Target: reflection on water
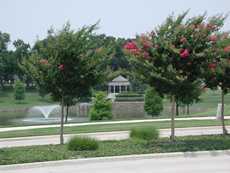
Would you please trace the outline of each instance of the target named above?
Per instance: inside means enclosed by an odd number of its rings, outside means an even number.
[[[16,121],[21,121],[22,124],[27,125],[43,124],[51,124],[60,123],[60,119],[59,117],[56,117],[52,118],[29,118],[19,119]],[[68,123],[74,123],[87,122],[90,120],[86,117],[71,117],[69,118],[68,119]]]

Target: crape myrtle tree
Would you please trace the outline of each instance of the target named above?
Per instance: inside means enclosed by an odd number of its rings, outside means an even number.
[[[191,92],[187,89],[194,85],[194,82],[202,78],[204,71],[204,66],[209,62],[209,58],[207,55],[212,45],[211,36],[222,27],[225,18],[221,16],[215,16],[207,19],[205,14],[203,15],[191,18],[186,18],[188,11],[176,17],[170,15],[164,23],[150,33],[135,37],[137,38],[128,42],[124,45],[125,52],[130,55],[129,59],[134,71],[136,71],[138,75],[143,81],[156,89],[161,95],[170,95],[172,103],[171,112],[171,135],[170,140],[175,141],[175,125],[174,121],[175,115],[175,102],[177,97],[179,97],[180,91],[184,91],[185,96]]]
[[[223,133],[224,135],[228,133],[226,127],[225,128],[224,113],[224,96],[229,92],[230,86],[230,37],[229,33],[216,33],[218,34],[212,36],[212,39],[215,44],[212,48],[210,52],[210,56],[213,56],[213,60],[212,58],[208,64],[207,63],[205,74],[205,83],[208,88],[215,89],[220,88],[221,92],[221,117],[222,127]]]
[[[37,84],[41,87],[45,87],[46,91],[52,95],[55,99],[59,100],[61,107],[61,115],[60,138],[60,143],[63,144],[64,140],[63,136],[64,124],[64,106],[74,99],[78,99],[78,100],[88,94],[93,86],[99,83],[103,78],[104,71],[103,69],[106,63],[104,59],[106,53],[106,49],[102,47],[100,48],[97,47],[97,43],[91,39],[94,34],[94,30],[96,29],[96,24],[91,26],[86,26],[81,28],[77,31],[71,30],[69,23],[60,31],[56,32],[50,31],[46,39],[44,46],[40,46],[40,48],[34,51],[30,57],[25,61],[23,62],[24,68],[32,77]],[[66,99],[68,103],[64,103]]]

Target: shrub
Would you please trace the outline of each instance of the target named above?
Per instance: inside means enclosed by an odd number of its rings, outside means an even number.
[[[68,145],[68,150],[76,151],[79,150],[77,151],[90,150],[97,150],[99,146],[99,144],[97,140],[95,139],[90,138],[86,137],[81,137],[75,136],[77,137],[74,137],[69,141],[67,147]]]
[[[130,133],[130,137],[134,139],[140,139],[149,141],[152,140],[157,140],[159,137],[159,132],[156,128],[152,127],[140,127],[138,128],[133,128]]]
[[[25,98],[25,87],[24,83],[19,80],[18,79],[15,83],[14,88],[14,96],[15,100],[24,100]]]
[[[144,108],[148,115],[155,116],[157,116],[162,112],[163,108],[163,104],[162,99],[159,95],[155,90],[154,88],[148,88],[145,93],[145,99]]]
[[[95,98],[93,100],[93,105],[90,110],[90,119],[92,120],[96,120],[111,119],[112,117],[112,105],[111,101],[107,99],[105,93],[103,92],[98,92],[95,94]]]

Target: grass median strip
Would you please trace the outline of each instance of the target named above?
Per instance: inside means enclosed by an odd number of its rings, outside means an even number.
[[[99,142],[99,148],[94,151],[70,151],[67,149],[67,145],[51,145],[37,146],[23,147],[19,147],[0,149],[0,165],[12,164],[27,163],[48,161],[70,159],[87,158],[92,157],[115,156],[123,155],[140,154],[156,153],[179,152],[194,151],[217,150],[223,150],[230,149],[230,136],[210,135],[211,136],[182,137],[178,137],[175,143],[170,142],[168,138],[163,138],[156,141],[146,141],[127,139],[129,140],[115,141],[104,141]]]
[[[77,126],[71,127],[65,127],[65,134],[90,133],[97,132],[123,131],[130,130],[136,127],[153,126],[159,129],[170,128],[170,121],[165,121],[163,122],[147,122],[137,123],[117,124],[96,125]],[[51,135],[55,135],[59,134],[59,128],[55,127],[56,128],[53,127],[51,128],[34,129],[26,130],[11,131],[5,132],[0,132],[0,138],[8,138],[19,137],[38,136]],[[176,127],[179,128],[192,127],[213,126],[217,126],[221,125],[220,121],[214,120],[194,120],[188,121],[176,121]],[[230,125],[230,120],[226,120],[226,125]]]

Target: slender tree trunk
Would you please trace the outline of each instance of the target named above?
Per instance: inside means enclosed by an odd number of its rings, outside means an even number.
[[[175,96],[172,96],[172,100],[171,115],[171,134],[170,139],[171,141],[175,141],[175,120],[174,122],[175,118]]]
[[[68,104],[66,107],[66,110],[65,123],[69,122],[68,121],[69,109],[69,108]]]
[[[229,134],[228,133],[228,132],[225,126],[224,111],[224,91],[222,88],[221,93],[221,121],[222,125],[223,135]]]
[[[187,106],[183,105],[183,115],[187,114],[186,113],[186,107]]]
[[[191,114],[190,113],[190,105],[188,103],[187,108],[187,115]]]
[[[60,144],[64,144],[64,99],[62,95],[61,108],[61,119],[60,134]]]
[[[3,89],[4,89],[4,84],[2,79],[0,79],[0,88]]]
[[[176,116],[179,116],[179,105],[180,104],[176,103]]]

